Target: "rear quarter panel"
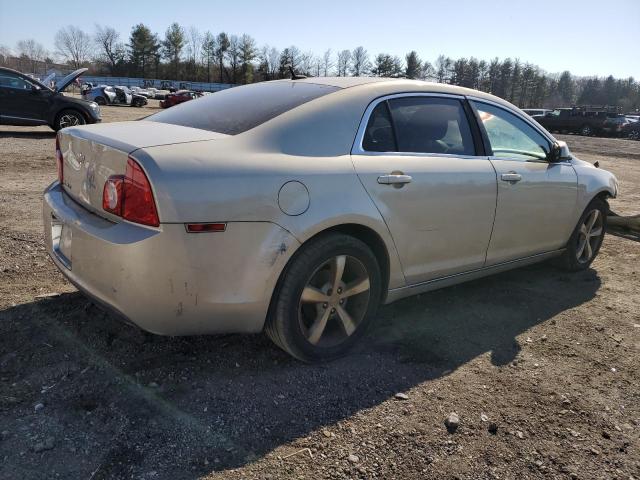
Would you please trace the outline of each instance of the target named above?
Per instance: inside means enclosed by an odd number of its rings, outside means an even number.
[[[386,225],[356,175],[349,154],[330,157],[303,157],[274,152],[256,152],[243,146],[237,137],[221,141],[201,142],[171,146],[145,148],[132,154],[143,163],[153,186],[161,222],[176,223],[203,222],[272,222],[289,231],[301,244],[326,229],[345,224],[356,224],[368,227],[377,233],[386,245],[390,262],[390,289],[405,285],[393,242]],[[278,195],[282,186],[289,181],[298,181],[306,186],[310,203],[305,212],[294,216],[284,213],[279,204]]]

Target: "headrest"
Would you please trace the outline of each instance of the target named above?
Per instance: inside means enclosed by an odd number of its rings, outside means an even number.
[[[448,130],[448,119],[457,118],[458,111],[456,107],[447,105],[426,105],[421,107],[410,117],[409,126],[416,127],[416,131],[420,131],[421,136],[426,140],[435,141],[444,138]]]

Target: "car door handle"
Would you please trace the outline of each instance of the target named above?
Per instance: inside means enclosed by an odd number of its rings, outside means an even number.
[[[501,174],[501,179],[502,181],[515,183],[520,181],[521,179],[522,181],[522,177],[520,174],[513,172],[508,172],[510,173],[505,173]]]
[[[400,174],[388,174],[386,175],[382,175],[377,178],[377,183],[385,185],[401,185],[409,183],[412,181],[412,177],[410,175]]]

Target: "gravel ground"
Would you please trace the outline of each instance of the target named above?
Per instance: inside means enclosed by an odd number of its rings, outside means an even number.
[[[273,346],[264,336],[157,337],[118,322],[79,294],[57,271],[44,252],[41,216],[41,192],[55,176],[54,134],[46,128],[0,127],[0,408],[0,479],[80,478],[89,479],[350,478],[518,479],[523,478],[640,479],[640,244],[637,237],[608,236],[592,269],[570,276],[545,263],[400,301],[381,309],[377,324],[357,351],[342,360],[319,366],[300,365]],[[613,171],[621,182],[621,196],[610,203],[617,214],[640,214],[640,141],[562,136],[579,156]],[[132,119],[153,113],[156,104],[144,108],[104,107],[105,121]]]

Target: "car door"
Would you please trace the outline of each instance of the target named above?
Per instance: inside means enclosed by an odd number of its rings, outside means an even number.
[[[444,95],[420,94],[401,94],[378,99],[367,108],[352,151],[352,159],[359,178],[387,224],[398,250],[407,283],[413,284],[482,267],[484,263],[494,217],[496,197],[496,175],[491,163],[483,154],[477,125],[469,123],[469,114],[463,97]]]
[[[51,93],[30,82],[17,73],[4,71],[0,73],[0,115],[4,123],[11,124],[25,124],[23,125],[46,123],[46,116],[48,109],[48,102],[47,93]]]
[[[551,139],[524,117],[517,115],[498,105],[473,100],[490,152],[490,159],[497,173],[498,189],[494,227],[487,255],[487,265],[492,265],[564,247],[574,227],[577,192],[577,176],[571,164],[567,161],[549,162],[547,156],[552,144]]]

